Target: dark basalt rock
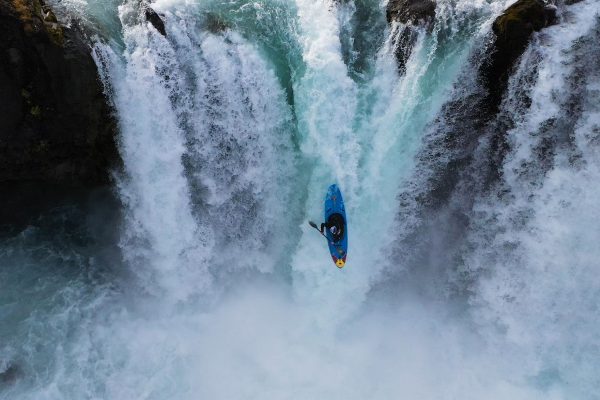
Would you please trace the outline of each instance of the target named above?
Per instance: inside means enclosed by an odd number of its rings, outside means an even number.
[[[166,31],[164,22],[155,10],[151,8],[148,4],[143,4],[144,10],[144,15],[147,21],[151,23],[158,32],[162,35],[166,37]]]
[[[89,224],[91,229],[117,235],[117,230],[112,230],[120,221],[122,205],[117,195],[110,186],[88,187],[79,185],[51,183],[28,181],[30,182],[12,182],[0,183],[0,240],[13,237],[21,233],[29,226],[41,227],[56,218],[58,224]],[[114,240],[107,240],[108,244],[118,243],[118,238],[114,236]],[[18,368],[20,364],[13,362],[12,365]],[[78,216],[84,217],[81,221]],[[2,365],[0,360],[0,371]]]
[[[533,33],[543,28],[557,23],[556,7],[548,4],[541,0],[518,0],[493,22],[492,29],[495,36],[489,61],[483,65],[482,75],[494,103],[498,103],[506,88],[508,78],[517,60],[525,51]]]
[[[386,15],[388,23],[396,21],[403,25],[397,28],[401,30],[396,34],[396,47],[395,54],[400,74],[404,74],[406,63],[412,52],[418,34],[417,29],[420,27],[430,28],[435,17],[435,12],[436,4],[431,0],[391,0],[387,5]]]
[[[388,4],[386,14],[388,22],[397,21],[404,24],[419,24],[431,22],[435,17],[435,11],[436,5],[434,1],[430,0],[391,0]]]
[[[0,388],[3,386],[7,386],[12,384],[16,382],[23,374],[23,372],[20,367],[16,364],[9,364],[4,370],[0,370]]]
[[[0,0],[0,182],[35,180],[49,182],[64,182],[91,185],[106,183],[109,179],[109,167],[119,159],[115,141],[116,125],[111,115],[89,46],[85,41],[81,31],[61,25],[52,11],[42,0]]]

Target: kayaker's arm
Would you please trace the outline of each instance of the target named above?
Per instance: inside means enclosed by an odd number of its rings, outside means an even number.
[[[315,229],[315,230],[319,231],[319,228],[315,222],[309,221],[309,225]],[[326,235],[322,232],[319,233],[329,242],[329,240]]]

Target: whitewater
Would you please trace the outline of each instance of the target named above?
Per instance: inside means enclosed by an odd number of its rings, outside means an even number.
[[[111,192],[53,208],[24,230],[0,236],[0,374],[9,370],[16,379],[0,381],[0,399],[544,399],[600,399],[600,214],[598,203],[600,172],[600,1],[586,0],[570,5],[558,3],[559,23],[535,34],[510,78],[497,114],[482,129],[468,119],[478,112],[476,75],[489,44],[491,23],[514,1],[438,0],[432,28],[418,28],[405,68],[399,69],[395,58],[401,25],[385,21],[386,0],[264,0],[157,0],[151,5],[165,20],[166,37],[145,20],[138,0],[57,0],[50,2],[63,17],[85,25],[93,45],[92,53],[119,126],[118,144],[123,165],[113,171]],[[342,188],[350,227],[347,266],[340,271],[332,264],[325,241],[306,222],[321,222],[324,194],[332,182]],[[458,131],[474,139],[466,150],[451,146],[449,137]],[[501,158],[490,157],[498,131],[502,133],[506,151]]]

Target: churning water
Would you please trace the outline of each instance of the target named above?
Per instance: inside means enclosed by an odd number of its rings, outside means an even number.
[[[385,3],[373,0],[328,1],[322,0],[157,0],[152,6],[165,18],[166,38],[144,20],[138,1],[54,0],[61,13],[83,21],[94,36],[93,54],[119,124],[119,148],[125,167],[114,174],[115,203],[102,194],[54,206],[24,230],[0,238],[0,399],[600,399],[600,212],[595,189],[600,178],[600,2],[592,0],[559,7],[560,23],[537,33],[516,68],[497,115],[476,125],[478,86],[474,77],[484,60],[492,20],[512,1],[438,0],[434,27],[417,31],[407,64],[399,70],[394,59],[400,26],[385,23]],[[305,221],[321,221],[323,193],[333,181],[341,185],[347,205],[350,249],[346,268],[338,271],[332,263],[323,240]],[[497,137],[502,137],[502,157],[497,151]]]

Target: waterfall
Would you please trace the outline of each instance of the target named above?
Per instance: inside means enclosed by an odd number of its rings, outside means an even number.
[[[58,207],[20,234],[0,238],[0,309],[9,323],[0,328],[0,398],[217,399],[405,398],[410,399],[597,399],[600,334],[596,306],[600,293],[597,270],[599,233],[594,184],[600,176],[600,3],[593,0],[559,6],[559,23],[536,33],[512,72],[501,104],[490,112],[478,74],[489,56],[491,22],[513,1],[438,0],[431,26],[413,27],[385,20],[386,2],[367,0],[156,1],[151,5],[164,21],[166,36],[147,21],[140,1],[67,0],[51,2],[61,14],[86,23],[93,38],[93,55],[119,127],[118,142],[123,165],[112,173],[119,214],[95,212],[99,204]],[[306,223],[323,221],[323,196],[330,183],[338,183],[344,195],[349,222],[349,250],[346,268],[338,270],[331,262],[324,239]],[[3,384],[3,372],[13,370],[14,382]]]

